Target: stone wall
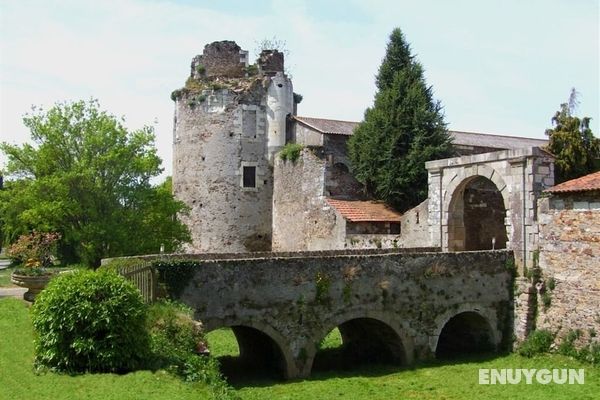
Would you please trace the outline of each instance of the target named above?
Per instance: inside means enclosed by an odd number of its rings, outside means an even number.
[[[390,234],[354,234],[348,233],[345,242],[345,248],[350,249],[385,249],[402,248],[402,238],[400,235]]]
[[[404,213],[401,218],[401,235],[399,243],[399,247],[407,248],[426,247],[433,247],[430,235],[428,221],[428,200],[425,200],[420,204]]]
[[[207,44],[204,48],[203,55],[194,57],[191,67],[191,76],[197,79],[205,77],[228,77],[237,78],[244,77],[246,73],[244,68],[248,65],[247,52],[242,50],[234,41],[220,41]]]
[[[540,229],[539,260],[542,275],[543,285],[540,289],[541,294],[536,328],[547,329],[557,333],[559,342],[571,330],[580,329],[582,334],[577,344],[583,345],[592,340],[597,342],[600,331],[600,191],[586,193],[556,194],[541,201],[539,205],[539,225]]]
[[[280,251],[322,250],[343,248],[345,236],[345,221],[326,203],[324,194],[326,161],[323,156],[321,148],[304,148],[297,161],[285,161],[276,156],[274,163],[273,223],[273,251]]]
[[[391,252],[385,254],[329,253],[321,255],[298,253],[285,257],[275,255],[268,257],[248,256],[244,259],[211,258],[183,268],[162,267],[160,274],[171,296],[191,306],[208,331],[227,326],[247,327],[266,334],[283,354],[285,373],[288,378],[309,376],[319,342],[334,328],[343,325],[349,338],[367,328],[370,336],[355,343],[357,347],[364,347],[377,338],[383,328],[391,332],[386,344],[397,350],[399,362],[410,363],[416,359],[430,358],[435,354],[443,328],[455,316],[479,318],[493,347],[509,346],[512,335],[512,275],[509,266],[513,264],[511,252],[433,253]],[[466,336],[458,335],[457,340],[468,340]],[[251,345],[242,340],[239,345]]]
[[[305,146],[323,146],[324,135],[302,124],[296,122],[294,123],[295,129],[295,137],[294,139],[295,143],[301,144]]]
[[[553,185],[554,180],[552,155],[538,148],[529,148],[466,156],[429,162],[425,164],[429,172],[429,210],[428,215],[432,245],[439,245],[445,250],[458,250],[465,249],[465,233],[463,201],[464,190],[470,182],[480,176],[492,181],[502,196],[506,213],[505,224],[508,238],[507,247],[514,251],[520,272],[533,262],[533,254],[538,242],[537,213],[537,202],[543,190]]]
[[[227,88],[215,91],[205,91],[206,100],[192,107],[189,97],[194,95],[184,95],[176,101],[175,109],[173,187],[175,197],[190,206],[190,212],[181,216],[182,221],[190,228],[193,241],[187,250],[191,252],[232,252],[270,249],[273,178],[266,155],[267,140],[265,126],[265,106],[261,104],[239,104],[236,95]],[[254,166],[256,170],[256,188],[244,188],[242,184],[244,166]],[[248,129],[251,124],[253,129]]]
[[[190,228],[193,243],[185,250],[192,252],[233,252],[266,251],[271,249],[273,188],[272,155],[285,145],[287,116],[293,111],[293,90],[291,80],[281,72],[273,70],[283,66],[283,55],[276,51],[264,54],[263,62],[271,74],[246,77],[247,53],[231,40],[206,45],[203,54],[193,58],[191,74],[184,87],[172,93],[175,104],[173,155],[173,189],[175,197],[187,204],[191,212],[181,215],[182,221]]]

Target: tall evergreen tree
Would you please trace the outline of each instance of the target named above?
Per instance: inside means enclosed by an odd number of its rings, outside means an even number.
[[[581,120],[573,115],[578,104],[576,90],[572,89],[568,103],[563,103],[552,119],[553,129],[547,129],[545,133],[549,136],[548,150],[556,156],[555,165],[555,183],[559,183],[595,172],[600,170],[600,140],[594,136],[589,126],[590,118],[585,117]]]
[[[363,183],[369,195],[385,201],[401,211],[407,210],[427,198],[427,173],[423,164],[427,161],[452,156],[451,138],[448,133],[443,117],[441,104],[433,99],[432,88],[426,84],[423,74],[423,68],[411,53],[410,45],[405,40],[401,30],[397,28],[391,33],[385,57],[380,67],[376,79],[377,91],[373,107],[366,109],[363,121],[356,129],[348,144],[353,171],[358,180]]]

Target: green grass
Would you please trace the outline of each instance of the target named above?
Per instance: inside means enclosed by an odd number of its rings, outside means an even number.
[[[492,358],[483,356],[468,358],[452,362],[438,361],[420,364],[413,368],[400,368],[393,366],[369,365],[351,370],[314,372],[310,379],[290,382],[266,378],[254,378],[234,383],[241,399],[427,399],[491,399],[495,400],[512,399],[596,399],[600,389],[600,368],[581,363],[563,356],[549,355],[527,358],[512,354]],[[33,368],[33,351],[31,326],[25,303],[14,299],[1,299],[0,307],[0,399],[194,399],[209,399],[209,392],[205,386],[198,384],[187,384],[163,372],[155,373],[144,371],[124,375],[104,374],[89,374],[77,376],[69,376],[50,373],[35,375]],[[585,385],[527,384],[513,385],[478,385],[478,368],[586,368]],[[230,329],[221,329],[206,334],[213,355],[235,357],[239,351],[235,338]],[[339,332],[335,329],[321,344],[322,349],[333,349],[341,343]]]
[[[0,271],[0,287],[17,287],[11,282],[10,278],[11,274],[14,269],[13,267],[9,267]]]
[[[251,379],[232,382],[242,399],[376,399],[491,399],[495,400],[510,399],[537,399],[541,400],[556,399],[596,399],[600,390],[600,369],[559,355],[544,355],[532,358],[525,358],[515,354],[499,356],[476,356],[450,362],[436,361],[420,364],[413,368],[400,368],[388,365],[366,365],[352,370],[322,371],[314,371],[310,379],[292,382],[269,379]],[[585,385],[530,384],[508,385],[478,385],[478,372],[479,368],[586,368]],[[219,357],[236,356],[238,352],[237,342],[229,329],[219,329],[208,334],[207,338],[213,355]],[[341,343],[340,332],[336,328],[322,341],[320,347],[324,350],[337,348]]]
[[[35,399],[39,400],[84,399],[120,400],[133,399],[210,399],[210,391],[202,384],[187,384],[163,371],[156,372],[142,371],[123,375],[107,374],[88,374],[73,376],[50,373],[36,375],[33,368],[33,334],[26,304],[16,299],[0,299],[0,399],[5,400]]]

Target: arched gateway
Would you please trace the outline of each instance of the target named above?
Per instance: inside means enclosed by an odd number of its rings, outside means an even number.
[[[544,189],[553,185],[554,181],[553,166],[553,156],[539,148],[532,148],[501,151],[433,161],[426,163],[429,175],[429,195],[428,202],[429,224],[431,243],[439,246],[445,251],[481,250],[506,248],[514,251],[517,265],[522,268],[530,264],[538,242],[537,214],[536,209],[537,201]]]

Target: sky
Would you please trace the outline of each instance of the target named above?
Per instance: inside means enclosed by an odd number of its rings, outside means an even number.
[[[157,147],[165,169],[162,176],[170,175],[174,106],[169,93],[183,85],[189,73],[191,59],[202,51],[205,44],[219,40],[234,40],[255,59],[258,41],[274,37],[284,42],[289,54],[285,62],[293,78],[294,91],[304,96],[297,113],[305,116],[360,121],[366,108],[372,105],[375,92],[374,78],[384,55],[389,34],[396,26],[402,30],[419,62],[424,66],[426,80],[443,106],[448,129],[542,138],[560,104],[566,102],[573,87],[580,93],[577,115],[592,117],[591,128],[599,137],[600,105],[599,25],[600,9],[598,0],[419,0],[319,0],[248,0],[244,1],[142,0],[70,0],[56,1],[0,0],[0,141],[19,144],[29,140],[29,133],[21,120],[33,105],[47,109],[57,102],[96,98],[104,110],[126,120],[126,126],[131,130],[154,125]],[[0,154],[0,168],[5,160]]]

